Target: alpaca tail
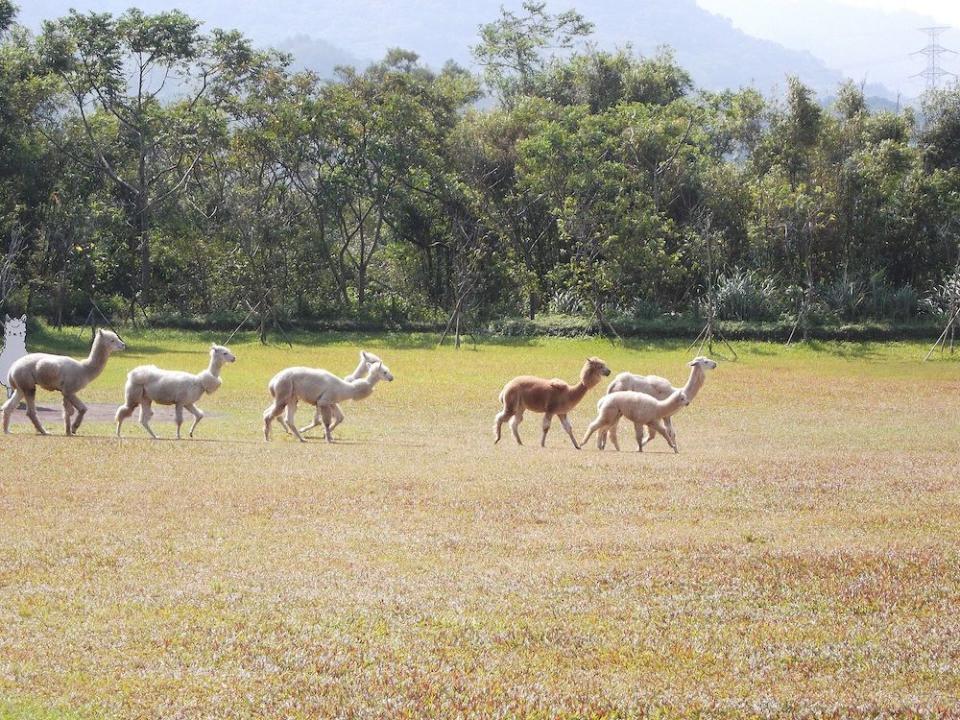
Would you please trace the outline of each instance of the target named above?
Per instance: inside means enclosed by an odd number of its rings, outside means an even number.
[[[145,386],[148,381],[150,376],[149,367],[137,367],[128,374],[124,390],[125,399],[124,405],[118,408],[115,418],[116,421],[120,421],[122,411],[126,408],[130,411],[142,402],[145,394]]]

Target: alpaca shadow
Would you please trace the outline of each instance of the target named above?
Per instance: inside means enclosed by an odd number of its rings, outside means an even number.
[[[253,440],[228,439],[216,438],[199,438],[201,437],[189,438],[188,436],[178,439],[174,436],[159,436],[154,439],[145,433],[134,435],[125,435],[119,438],[115,435],[109,436],[88,436],[88,439],[100,439],[117,441],[122,443],[128,441],[153,443],[157,442],[170,443],[178,443],[186,445],[191,444],[210,444],[249,445],[260,444]]]

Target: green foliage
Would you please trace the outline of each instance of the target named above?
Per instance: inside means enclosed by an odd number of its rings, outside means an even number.
[[[257,49],[238,32],[203,29],[184,12],[75,13],[48,22],[37,38],[16,25],[10,0],[0,0],[0,295],[11,309],[43,314],[56,324],[84,319],[92,298],[128,319],[233,318],[257,306],[262,322],[442,323],[451,316],[468,328],[551,312],[576,316],[579,325],[649,322],[704,312],[712,286],[717,313],[729,322],[858,322],[868,318],[905,322],[919,314],[950,312],[950,276],[960,259],[960,104],[956,90],[928,96],[920,123],[911,111],[872,113],[857,85],[844,84],[828,109],[797,79],[788,79],[783,98],[769,100],[752,90],[699,93],[668,47],[648,57],[584,46],[592,25],[574,10],[555,14],[531,1],[482,27],[475,52],[483,77],[451,64],[439,70],[426,67],[413,51],[394,49],[368,68],[341,68],[334,82],[290,70],[287,56]],[[483,86],[496,96],[494,106],[477,106]]]
[[[759,272],[753,269],[742,270],[735,267],[730,273],[719,277],[716,286],[715,297],[717,316],[722,319],[731,320],[765,320],[777,318],[785,308],[784,295],[774,278],[761,276]]]

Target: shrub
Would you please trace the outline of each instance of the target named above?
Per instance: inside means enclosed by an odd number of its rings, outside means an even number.
[[[942,317],[954,311],[960,306],[960,265],[952,274],[946,277],[943,283],[935,286],[932,292],[926,296],[920,304],[921,310],[934,316]]]
[[[784,298],[774,278],[763,278],[758,271],[735,268],[730,274],[718,278],[716,293],[716,309],[719,318],[727,320],[762,320],[776,318],[784,308]]]

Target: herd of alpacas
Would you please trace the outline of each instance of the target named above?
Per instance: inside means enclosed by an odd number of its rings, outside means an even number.
[[[543,414],[541,446],[543,446],[555,415],[578,451],[596,432],[598,449],[604,449],[608,438],[618,451],[617,425],[622,418],[633,423],[639,452],[659,433],[676,453],[679,449],[671,417],[688,405],[704,384],[707,370],[715,369],[717,362],[701,356],[688,363],[691,369],[686,385],[676,389],[667,379],[653,375],[642,376],[624,372],[615,377],[598,403],[598,414],[579,443],[567,415],[611,371],[604,361],[593,356],[585,361],[577,384],[531,376],[519,376],[509,381],[498,396],[503,409],[497,414],[494,427],[495,444],[500,441],[502,424],[508,421],[516,443],[523,445],[518,429],[526,411]],[[332,431],[345,419],[339,403],[368,398],[379,381],[395,379],[380,357],[361,350],[359,364],[352,373],[342,378],[320,368],[292,367],[279,371],[266,385],[272,401],[263,414],[263,438],[269,442],[272,422],[275,418],[285,431],[304,443],[304,433],[323,423],[327,442],[333,442]],[[38,417],[36,407],[36,389],[61,392],[65,435],[75,435],[88,409],[77,394],[102,373],[111,354],[127,347],[113,331],[97,330],[88,358],[81,360],[45,353],[31,353],[11,364],[7,381],[13,393],[2,407],[3,432],[8,435],[11,416],[23,400],[27,414],[38,434],[47,434]],[[139,406],[139,422],[152,438],[158,438],[150,426],[153,404],[175,406],[176,439],[180,439],[185,410],[194,417],[189,433],[191,439],[205,414],[195,405],[204,394],[211,395],[223,384],[220,376],[224,365],[237,359],[227,347],[215,344],[210,347],[208,368],[196,374],[142,364],[128,373],[124,391],[124,402],[115,413],[116,433],[120,438],[123,423]],[[314,422],[298,430],[294,418],[299,401],[315,407]]]

